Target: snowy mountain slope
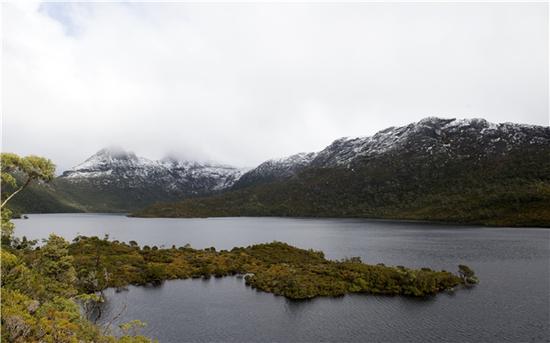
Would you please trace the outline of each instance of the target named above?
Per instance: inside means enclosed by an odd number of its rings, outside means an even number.
[[[153,217],[269,216],[358,217],[396,219],[432,220],[459,223],[511,226],[550,226],[550,127],[507,123],[493,124],[481,119],[458,120],[454,119],[427,118],[405,126],[388,128],[368,137],[338,139],[313,157],[312,161],[301,164],[296,173],[277,182],[252,182],[249,186],[202,198],[185,200],[178,203],[155,205],[134,214],[138,216]],[[278,175],[278,163],[264,163],[247,175]]]
[[[443,158],[465,158],[472,155],[481,156],[504,154],[514,149],[524,149],[528,146],[550,145],[550,130],[546,127],[508,123],[498,124],[491,123],[483,119],[445,119],[433,117],[427,117],[415,123],[400,127],[392,127],[382,130],[371,136],[354,138],[342,138],[338,139],[318,153],[301,153],[284,158],[269,160],[244,174],[235,184],[232,188],[238,189],[252,185],[290,178],[304,170],[314,168],[352,168],[366,160],[379,157],[383,155],[392,156],[407,154],[414,154],[432,156],[438,155]]]
[[[229,166],[203,163],[192,161],[180,161],[173,158],[166,158],[159,161],[155,161],[137,156],[133,153],[118,149],[108,148],[99,151],[84,162],[69,170],[64,172],[60,178],[72,183],[90,182],[99,187],[136,188],[153,186],[162,188],[168,192],[174,192],[182,195],[199,194],[205,194],[209,192],[221,190],[231,186],[242,175],[243,170]]]
[[[478,155],[504,154],[512,150],[523,148],[530,145],[535,146],[550,145],[550,129],[547,127],[509,123],[495,124],[482,119],[445,119],[429,117],[418,122],[400,127],[391,127],[378,132],[372,136],[356,138],[340,138],[319,153],[311,165],[317,167],[351,167],[354,161],[386,154],[400,154],[406,152],[421,153],[431,155],[442,154],[452,158],[466,157],[473,154]]]
[[[232,188],[235,189],[246,187],[253,184],[265,183],[292,177],[302,170],[307,167],[316,156],[316,153],[299,153],[294,155],[277,159],[272,159],[262,163],[257,167],[242,175]]]
[[[30,190],[28,196],[22,197],[19,207],[22,212],[50,212],[63,211],[69,207],[76,211],[95,212],[129,212],[159,202],[176,201],[190,197],[207,195],[219,192],[232,186],[246,170],[224,165],[166,158],[158,161],[150,160],[119,148],[106,148],[99,151],[80,164],[65,172],[48,185],[37,185]],[[43,199],[38,202],[59,203],[67,205],[46,207],[33,199]]]
[[[225,208],[227,202],[240,205],[242,210],[230,209],[223,215],[260,215],[266,210],[283,215],[376,215],[385,216],[404,205],[397,201],[404,201],[410,207],[417,203],[417,211],[432,206],[428,201],[439,199],[460,208],[483,200],[488,202],[487,206],[510,197],[524,197],[533,200],[545,198],[550,189],[546,182],[550,177],[550,127],[515,124],[511,123],[494,124],[481,119],[444,119],[430,117],[405,126],[388,128],[368,137],[338,139],[318,153],[301,153],[285,158],[267,161],[248,171],[229,166],[170,158],[155,161],[139,157],[132,153],[116,148],[102,149],[81,164],[65,172],[51,183],[45,192],[38,184],[20,206],[22,212],[45,211],[43,204],[34,204],[49,198],[65,205],[56,209],[61,212],[70,205],[74,210],[105,212],[128,212],[157,203],[173,202],[192,197],[201,197],[224,193],[216,207]],[[263,184],[262,191],[252,190],[246,192],[254,195],[250,203],[238,191],[250,189]],[[477,192],[483,188],[497,200],[484,200]],[[287,206],[291,194],[293,202],[305,199],[302,203],[294,203],[295,209],[284,210],[279,206]],[[448,200],[458,194],[469,194],[461,204]],[[253,212],[248,206],[257,206],[263,193],[265,203]],[[375,212],[382,206],[390,206],[382,212]],[[278,186],[268,186],[273,181],[280,181]],[[433,193],[430,198],[422,198],[427,192]],[[200,206],[209,215],[208,206]],[[506,190],[511,195],[497,195]],[[57,211],[51,206],[46,211]],[[452,189],[452,195],[444,195]]]

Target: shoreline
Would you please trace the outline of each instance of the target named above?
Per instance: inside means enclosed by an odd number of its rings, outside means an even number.
[[[291,219],[318,220],[358,220],[372,222],[399,223],[404,224],[420,224],[448,226],[458,226],[466,228],[506,228],[539,229],[550,229],[550,223],[542,225],[498,225],[479,223],[466,223],[447,221],[436,221],[416,219],[380,218],[372,217],[334,217],[312,216],[219,216],[197,217],[175,216],[140,216],[134,215],[130,212],[58,212],[54,213],[22,213],[21,216],[37,215],[103,215],[124,216],[128,218],[145,219],[218,219],[241,218],[268,218]],[[27,220],[24,218],[13,218],[13,220]]]

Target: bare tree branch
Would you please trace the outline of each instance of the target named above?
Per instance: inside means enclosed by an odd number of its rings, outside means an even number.
[[[126,311],[127,307],[127,303],[125,302],[121,311],[116,315],[112,317],[110,321],[106,324],[103,334],[106,335],[108,331],[111,327],[114,321],[115,321],[122,316],[122,314]]]

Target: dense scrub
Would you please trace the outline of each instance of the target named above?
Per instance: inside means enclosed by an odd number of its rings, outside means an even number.
[[[255,245],[244,248],[235,248],[230,251],[217,251],[213,248],[198,250],[186,247],[163,249],[145,246],[141,249],[133,241],[129,244],[92,237],[78,237],[68,248],[74,259],[80,287],[83,292],[92,292],[108,287],[122,287],[128,284],[157,284],[167,279],[204,278],[241,274],[245,274],[246,283],[257,289],[294,299],[312,298],[318,296],[337,296],[355,292],[377,294],[419,296],[431,295],[464,283],[463,278],[446,271],[435,271],[428,269],[414,270],[401,267],[389,267],[381,265],[366,265],[357,258],[340,261],[326,260],[322,252],[299,249],[280,242]]]
[[[69,243],[59,237],[52,235],[40,249],[31,249],[32,243],[25,240],[15,240],[11,246],[4,245],[1,252],[2,268],[1,291],[1,338],[2,342],[28,343],[32,342],[71,343],[76,342],[119,343],[142,343],[151,342],[149,338],[128,334],[141,322],[132,322],[122,326],[122,336],[117,338],[108,334],[108,328],[101,328],[82,315],[80,305],[90,301],[100,301],[96,294],[86,294],[80,289],[73,258],[69,253]]]
[[[157,204],[137,212],[132,216],[145,217],[285,216],[316,217],[351,217],[418,220],[499,226],[550,226],[550,148],[544,149],[524,150],[496,156],[465,155],[452,161],[445,156],[418,156],[413,153],[401,152],[356,161],[351,168],[310,168],[287,180],[255,185],[209,197],[185,200],[177,203]]]
[[[325,259],[322,252],[295,248],[285,243],[277,242],[219,251],[212,248],[197,250],[188,246],[176,248],[140,247],[134,242],[125,243],[92,237],[79,236],[70,244],[60,237],[53,235],[40,247],[34,248],[34,243],[23,239],[13,239],[2,248],[2,342],[87,342],[114,343],[151,342],[148,338],[129,333],[144,324],[136,321],[121,325],[122,337],[109,336],[109,329],[97,326],[81,313],[92,313],[103,300],[101,291],[108,287],[124,288],[128,284],[142,285],[149,284],[157,285],[168,279],[202,278],[243,275],[247,284],[257,289],[294,299],[306,299],[318,296],[338,296],[350,293],[363,293],[393,295],[422,296],[432,295],[457,286],[478,283],[474,273],[468,266],[459,266],[459,275],[444,271],[435,271],[425,268],[418,270],[380,265],[366,265],[357,258],[335,261]]]
[[[36,342],[59,343],[93,342],[102,343],[139,343],[152,342],[148,338],[135,335],[136,330],[144,324],[138,321],[122,324],[120,338],[109,335],[110,324],[102,328],[87,319],[82,312],[92,304],[99,303],[103,298],[95,292],[87,292],[81,287],[82,281],[78,277],[73,258],[69,252],[69,243],[59,236],[51,235],[40,248],[34,248],[37,242],[13,237],[14,225],[10,220],[14,213],[8,206],[14,196],[24,193],[33,182],[48,182],[53,179],[55,167],[50,160],[35,156],[22,157],[9,153],[1,153],[1,160],[1,225],[1,341],[19,343]]]

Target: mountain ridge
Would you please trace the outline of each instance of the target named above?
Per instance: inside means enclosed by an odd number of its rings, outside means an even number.
[[[455,131],[478,129],[480,134],[477,138],[490,150],[498,152],[508,151],[521,140],[530,137],[523,132],[525,129],[539,131],[544,131],[546,127],[533,125],[511,123],[507,122],[498,124],[491,123],[484,119],[478,118],[466,119],[427,117],[417,122],[399,127],[394,126],[381,130],[370,136],[354,137],[343,137],[335,140],[319,152],[301,153],[277,159],[271,159],[244,173],[231,189],[239,189],[252,184],[269,182],[289,178],[310,167],[322,168],[339,167],[353,168],[353,161],[373,157],[374,155],[389,154],[396,150],[401,151],[413,148],[418,150],[423,149],[432,154],[447,152],[449,157],[460,157],[461,153],[457,152],[450,142],[434,139],[438,136],[445,136],[445,130]],[[425,134],[431,130],[433,131],[433,139],[427,142],[423,141],[424,146],[420,146],[417,141],[414,146],[406,145],[411,136]],[[508,132],[513,135],[507,140],[498,135],[498,130]],[[541,144],[550,144],[548,137],[539,135],[530,139],[542,139]]]
[[[542,203],[550,199],[550,127],[509,123],[494,124],[482,119],[450,119],[427,117],[415,123],[381,130],[370,136],[338,138],[319,152],[300,153],[281,158],[268,160],[249,170],[213,163],[200,162],[168,157],[158,160],[150,160],[116,147],[102,149],[78,165],[64,172],[49,185],[33,185],[14,205],[19,212],[132,212],[138,216],[198,217],[255,215],[361,217],[393,219],[452,221],[464,223],[550,225],[550,215]],[[496,216],[511,217],[504,210],[514,213],[515,219],[496,220]],[[531,213],[521,220],[522,212]]]
[[[508,123],[494,124],[482,119],[447,119],[428,117],[418,122],[403,126],[388,128],[368,137],[338,139],[321,151],[294,175],[251,183],[241,189],[230,189],[222,194],[187,200],[177,203],[153,206],[133,214],[137,216],[185,217],[226,216],[312,216],[357,217],[445,221],[471,224],[476,223],[489,225],[550,226],[550,210],[547,205],[550,201],[550,127]]]
[[[179,200],[184,198],[215,193],[232,186],[239,177],[244,173],[245,169],[219,164],[166,158],[159,160],[152,160],[138,156],[134,153],[120,148],[109,147],[100,150],[75,167],[65,171],[50,184],[33,185],[21,198],[14,202],[14,207],[17,211],[26,213],[66,211],[73,212],[128,212],[158,202]],[[44,204],[45,199],[51,203],[49,207]],[[39,198],[40,202],[33,202],[32,198]]]
[[[252,184],[265,183],[292,177],[305,168],[306,168],[317,155],[314,151],[309,153],[299,153],[285,157],[267,160],[256,167],[243,174],[235,183],[232,187],[232,189],[237,189],[246,187]]]
[[[178,160],[172,157],[168,157],[158,160],[152,160],[138,156],[134,153],[122,149],[112,150],[105,148],[100,150],[80,164],[62,173],[60,178],[64,178],[71,182],[77,182],[100,178],[103,183],[125,183],[131,188],[143,183],[151,182],[152,178],[157,183],[161,182],[163,187],[171,190],[194,194],[223,189],[230,186],[240,177],[244,169],[215,163],[201,163],[196,161]]]

